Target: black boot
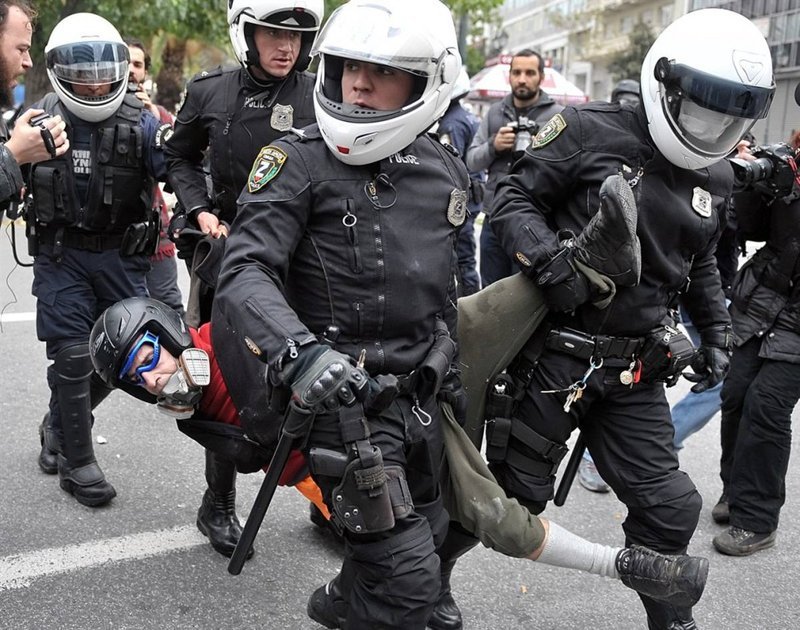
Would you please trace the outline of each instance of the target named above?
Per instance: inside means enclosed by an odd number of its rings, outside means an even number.
[[[616,567],[624,584],[636,591],[653,599],[679,607],[690,607],[697,603],[702,595],[706,583],[709,564],[706,558],[687,556],[689,555],[668,556],[640,546],[632,546],[619,552],[616,561]]]
[[[435,630],[461,630],[463,624],[461,612],[452,595],[450,583],[451,574],[458,558],[477,545],[479,541],[456,523],[451,521],[444,542],[437,551],[440,558],[441,585],[439,598],[428,621],[428,628]]]
[[[333,580],[315,590],[312,594],[307,604],[307,615],[318,624],[330,629],[342,628],[346,622],[347,604],[342,595],[339,585],[340,576],[338,574]]]
[[[197,514],[196,524],[200,532],[207,536],[213,548],[224,556],[231,557],[242,533],[242,528],[235,511],[236,494],[235,490],[236,470],[234,463],[206,449],[206,467],[205,472],[208,486]],[[251,547],[246,557],[248,559],[254,554]]]
[[[63,433],[62,452],[58,458],[58,471],[60,487],[74,496],[79,503],[91,507],[97,507],[107,504],[116,496],[116,491],[107,481],[95,458],[92,442],[92,422],[90,388],[90,379],[93,372],[87,344],[76,344],[64,348],[58,352],[54,360],[54,378],[61,428]]]
[[[61,449],[54,431],[50,428],[50,415],[48,411],[44,416],[39,428],[39,433],[41,448],[38,460],[38,464],[40,468],[44,473],[52,475],[58,473],[58,454]]]

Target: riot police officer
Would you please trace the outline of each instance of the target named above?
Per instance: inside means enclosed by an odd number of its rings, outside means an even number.
[[[260,148],[295,128],[303,127],[315,121],[312,100],[314,77],[305,71],[310,61],[309,53],[324,12],[323,0],[304,0],[288,3],[284,0],[234,0],[229,3],[228,18],[231,41],[241,67],[203,71],[189,82],[166,152],[170,171],[169,181],[189,222],[215,238],[227,235],[227,227],[237,214],[236,202]],[[206,451],[206,478],[209,485],[198,513],[197,524],[216,550],[228,557],[232,554],[241,533],[241,526],[235,512],[235,466],[214,452]],[[213,291],[205,290],[197,308],[190,307],[190,323],[196,325],[209,319]],[[179,214],[173,219],[172,230],[186,220]],[[206,183],[204,165],[206,158],[210,177],[210,190]],[[193,247],[194,243],[178,240],[179,248]],[[190,304],[198,302],[192,294]]]
[[[676,20],[657,38],[643,62],[641,77],[643,108],[601,103],[566,109],[544,126],[528,150],[499,185],[492,224],[507,252],[542,290],[551,312],[511,370],[521,393],[512,417],[494,423],[487,450],[496,453],[491,466],[503,488],[539,512],[553,496],[554,476],[570,433],[579,426],[601,475],[629,510],[623,526],[627,544],[645,544],[665,553],[684,553],[697,522],[702,501],[690,478],[680,470],[672,445],[673,431],[663,383],[673,381],[690,362],[702,389],[718,383],[726,374],[731,340],[730,325],[713,250],[720,228],[715,206],[728,202],[734,178],[725,157],[758,118],[766,117],[774,90],[770,52],[763,35],[749,20],[731,11],[710,9],[693,12]],[[641,253],[641,276],[620,286],[604,309],[574,257],[570,236],[580,234],[599,207],[605,181],[621,173],[631,187],[638,211],[636,232]],[[691,606],[671,606],[641,595],[651,630],[695,628]],[[672,313],[680,293],[703,342],[696,354],[676,328]]]
[[[158,215],[152,216],[151,197],[155,179],[163,179],[167,173],[160,143],[169,127],[162,127],[128,88],[128,49],[114,26],[98,15],[78,12],[62,20],[53,29],[45,49],[47,71],[53,90],[35,106],[54,116],[60,116],[66,121],[70,144],[67,153],[32,166],[28,184],[31,195],[26,207],[28,240],[35,258],[33,292],[37,299],[37,336],[45,342],[47,356],[52,362],[46,374],[52,397],[43,425],[43,443],[39,463],[45,472],[58,474],[60,486],[83,504],[93,507],[107,504],[117,494],[96,462],[91,439],[92,409],[111,391],[91,376],[93,372],[88,349],[88,336],[94,321],[103,309],[122,298],[146,294],[145,275],[149,268],[148,256],[155,250],[159,228]]]
[[[309,604],[309,615],[329,627],[423,628],[438,598],[440,582],[436,548],[448,524],[438,485],[443,442],[436,393],[444,379],[456,386],[450,368],[455,349],[448,333],[455,322],[456,235],[466,213],[468,174],[460,159],[425,131],[445,112],[461,64],[451,13],[437,0],[353,0],[334,12],[316,42],[321,57],[313,99],[318,123],[263,148],[252,168],[227,245],[214,304],[213,327],[229,326],[256,356],[268,363],[272,387],[290,389],[295,402],[316,415],[305,449],[313,475],[346,539],[346,560],[339,578],[316,591]],[[372,381],[380,377],[396,380],[395,398],[371,399]],[[340,593],[348,611],[338,611],[333,601]]]

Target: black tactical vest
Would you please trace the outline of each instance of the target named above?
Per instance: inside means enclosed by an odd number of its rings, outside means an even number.
[[[122,233],[130,224],[145,221],[152,204],[154,181],[145,168],[143,129],[141,125],[142,102],[129,92],[116,113],[110,118],[95,125],[90,142],[91,168],[86,205],[81,205],[73,170],[72,148],[58,158],[36,164],[31,168],[30,185],[33,201],[33,212],[37,222],[42,226],[67,227],[105,233]],[[41,108],[51,115],[60,115],[67,123],[67,133],[71,134],[70,119],[56,95],[50,93],[41,102]]]

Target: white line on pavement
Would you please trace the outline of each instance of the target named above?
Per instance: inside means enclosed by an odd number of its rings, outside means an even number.
[[[7,323],[20,322],[35,321],[36,316],[36,312],[23,312],[21,313],[8,313],[0,315],[0,323]]]
[[[22,554],[0,557],[0,592],[27,587],[36,579],[56,574],[69,572],[110,563],[143,558],[206,544],[208,540],[193,526],[183,526],[174,528],[131,535],[56,548],[37,550]]]

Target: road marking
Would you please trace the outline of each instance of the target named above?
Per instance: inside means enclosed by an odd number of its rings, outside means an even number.
[[[56,548],[37,550],[22,554],[0,557],[0,592],[27,587],[36,579],[106,564],[149,557],[202,545],[209,542],[194,526],[182,526],[174,528],[131,535]]]
[[[22,322],[35,321],[36,317],[36,312],[24,312],[22,313],[9,313],[0,315],[0,324]]]

